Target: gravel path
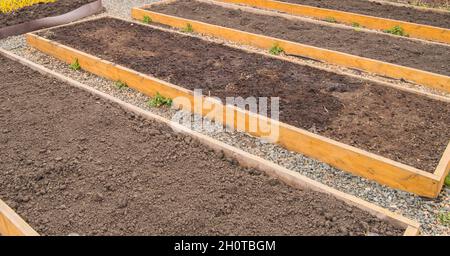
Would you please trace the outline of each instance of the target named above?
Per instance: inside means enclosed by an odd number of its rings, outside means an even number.
[[[305,157],[299,154],[288,151],[276,145],[265,142],[242,133],[225,131],[218,125],[207,122],[203,122],[203,128],[198,121],[194,126],[194,129],[227,143],[296,171],[306,176],[347,193],[354,195],[420,222],[422,226],[422,233],[430,235],[450,235],[450,226],[442,223],[439,219],[439,213],[450,213],[450,188],[445,188],[437,200],[424,199],[405,192],[397,191],[364,179],[338,170],[328,165]],[[27,48],[23,36],[0,40],[0,47],[11,51],[54,70],[83,83],[167,118],[171,118],[174,114],[181,115],[173,110],[165,108],[151,108],[146,105],[147,97],[131,89],[117,89],[112,81],[106,80],[82,71],[73,71],[67,68],[66,64],[31,49]],[[138,6],[154,1],[134,0],[103,0],[108,14],[124,18],[129,18],[130,8],[134,6]],[[310,61],[304,61],[310,65],[319,65]],[[326,68],[331,68],[327,65],[319,64]],[[346,73],[348,70],[338,68]],[[185,112],[184,116],[191,116]],[[362,74],[367,77],[371,75]]]

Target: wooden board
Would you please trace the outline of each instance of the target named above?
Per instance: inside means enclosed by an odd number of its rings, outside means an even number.
[[[413,68],[398,65],[376,60],[321,48],[257,34],[242,31],[192,20],[159,13],[153,11],[143,10],[151,4],[140,8],[132,8],[132,17],[137,20],[142,21],[146,15],[151,18],[153,22],[159,23],[177,28],[184,28],[187,24],[191,24],[195,32],[227,40],[234,42],[268,50],[272,47],[277,44],[288,54],[298,55],[317,60],[345,67],[352,68],[396,79],[402,79],[424,86],[444,91],[450,94],[450,77]],[[160,4],[164,2],[158,2],[154,4]]]
[[[32,228],[4,202],[0,199],[0,235],[5,236],[38,236],[38,233]]]
[[[53,56],[67,63],[72,63],[76,58],[84,70],[115,81],[119,80],[148,96],[154,96],[158,91],[161,95],[174,99],[174,104],[182,108],[204,116],[208,115],[212,109],[227,109],[221,117],[212,119],[226,125],[251,134],[258,137],[268,137],[267,128],[278,130],[279,134],[278,138],[268,138],[288,149],[329,164],[340,169],[378,182],[388,186],[428,197],[437,197],[442,187],[440,183],[442,177],[415,168],[324,137],[247,111],[233,106],[225,106],[221,103],[209,97],[202,97],[204,104],[196,108],[193,103],[194,96],[192,91],[137,72],[72,48],[41,37],[35,34],[27,34],[27,40],[29,45],[45,53]],[[248,130],[251,122],[260,124],[257,130]],[[176,97],[182,97],[189,102],[178,102]]]
[[[385,30],[390,29],[395,26],[401,26],[410,37],[449,44],[450,44],[450,29],[443,28],[420,24],[390,19],[371,16],[335,10],[290,3],[271,0],[215,0],[221,2],[246,5],[253,7],[278,11],[294,15],[304,16],[322,20],[333,17],[337,22],[352,25],[354,22],[366,28],[378,30]]]
[[[150,120],[167,124],[177,131],[192,137],[201,143],[217,151],[221,151],[228,157],[236,159],[242,167],[254,168],[264,172],[296,188],[307,189],[327,194],[350,205],[354,206],[378,218],[405,230],[404,235],[419,235],[420,226],[417,222],[351,195],[342,192],[306,177],[296,172],[292,171],[261,158],[197,132],[193,131],[186,127],[128,103],[69,78],[48,69],[4,50],[0,49],[0,54],[11,59],[19,62],[45,75],[51,76],[70,85],[78,88],[116,104],[127,110]],[[0,229],[0,234],[5,235],[14,234],[8,229]],[[28,232],[23,234],[33,235],[38,234],[34,232]]]

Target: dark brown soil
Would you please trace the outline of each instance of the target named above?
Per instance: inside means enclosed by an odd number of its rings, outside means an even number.
[[[64,14],[69,12],[88,3],[96,1],[94,0],[59,0],[53,3],[43,3],[34,5],[29,7],[25,7],[14,12],[10,13],[0,13],[0,28],[23,23],[34,20],[42,18],[56,16]]]
[[[163,13],[196,20],[258,34],[262,34],[301,43],[369,58],[446,75],[450,75],[450,46],[445,46],[434,44],[429,44],[404,38],[364,32],[351,29],[339,28],[273,16],[252,13],[247,11],[237,10],[191,0],[181,0],[169,4],[157,5],[149,9]]]
[[[332,9],[373,16],[398,20],[422,24],[446,28],[450,28],[450,12],[442,13],[420,10],[414,8],[390,5],[377,3],[364,0],[281,0],[279,1],[313,6],[323,8]]]
[[[137,24],[109,18],[51,30],[46,37],[116,63],[189,89],[203,89],[204,94],[224,98],[233,96],[250,97],[280,97],[280,120],[285,122],[392,159],[431,172],[435,169],[450,138],[450,104],[365,81],[252,53],[199,39],[159,30]]]
[[[323,194],[293,189],[255,170],[243,169],[232,160],[224,158],[223,153],[216,153],[188,137],[174,133],[169,127],[142,119],[124,111],[117,106],[50,78],[45,77],[23,66],[0,57],[0,74],[2,78],[0,89],[0,196],[42,234],[57,235],[73,233],[95,235],[201,235],[223,234],[228,235],[282,234],[293,235],[363,235],[369,232],[398,236],[402,231],[357,209]]]

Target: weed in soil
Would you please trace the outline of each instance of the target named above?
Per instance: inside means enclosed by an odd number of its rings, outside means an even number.
[[[445,185],[448,187],[450,187],[450,173],[445,179]]]
[[[72,70],[77,71],[81,69],[81,67],[79,63],[78,59],[75,59],[73,63],[69,65],[69,68]]]
[[[449,226],[450,226],[450,212],[442,212],[438,214],[438,217],[439,221],[442,225]]]
[[[406,33],[405,32],[403,28],[397,25],[397,26],[392,27],[391,29],[385,30],[383,31],[386,33],[387,33],[400,36],[408,37],[410,36]]]
[[[327,18],[323,19],[323,21],[331,23],[337,23],[337,20],[333,17],[325,17]]]
[[[180,30],[185,33],[190,33],[194,32],[194,30],[191,24],[189,22],[188,24],[187,22],[186,27],[185,27]]]
[[[119,80],[115,82],[115,86],[117,89],[121,89],[128,88],[128,85],[125,83]]]
[[[144,16],[143,20],[143,24],[144,23],[148,24],[152,22],[152,19],[148,16]]]
[[[151,107],[157,107],[166,106],[171,107],[173,102],[172,99],[162,96],[158,91],[155,96],[148,101],[147,104]]]
[[[269,49],[269,53],[273,55],[279,55],[284,52],[284,49],[277,44],[275,44]]]

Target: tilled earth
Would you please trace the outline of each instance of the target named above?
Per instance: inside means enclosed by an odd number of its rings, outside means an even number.
[[[94,0],[59,0],[52,3],[44,3],[38,4],[31,6],[22,8],[16,11],[9,13],[0,13],[0,28],[14,25],[42,18],[55,16],[64,14],[69,12],[88,3],[96,1]]]
[[[205,94],[209,93],[222,99],[233,96],[238,97],[280,97],[280,120],[290,124],[387,157],[419,168],[429,172],[433,172],[450,138],[450,104],[414,94],[404,92],[389,87],[264,56],[197,39],[111,18],[104,18],[99,20],[51,30],[43,35],[49,38],[97,56],[189,89],[202,88]]]
[[[376,33],[369,33],[361,30],[336,27],[281,17],[255,13],[239,9],[226,8],[221,6],[192,0],[180,0],[167,4],[152,5],[149,10],[226,27],[248,32],[270,36],[313,46],[346,53],[428,71],[445,75],[450,75],[450,46],[426,43],[405,38]]]
[[[221,152],[214,152],[189,137],[174,133],[168,126],[145,120],[127,112],[115,105],[51,78],[45,77],[19,64],[0,57],[0,122],[0,196],[40,233],[47,235],[69,234],[110,235],[153,234],[176,235],[223,234],[231,235],[278,234],[303,235],[362,235],[370,233],[389,235],[400,235],[402,231],[363,212],[323,194],[293,189],[255,170],[241,168],[231,159],[226,159]]]

